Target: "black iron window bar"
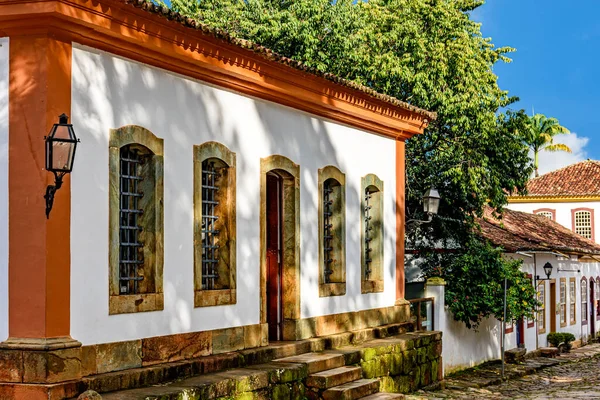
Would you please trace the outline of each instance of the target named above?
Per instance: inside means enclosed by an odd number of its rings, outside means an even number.
[[[202,257],[202,290],[210,290],[215,288],[215,284],[219,277],[217,269],[219,246],[215,243],[220,231],[216,229],[216,223],[219,217],[216,214],[216,210],[219,203],[216,199],[216,195],[219,188],[216,184],[218,173],[215,168],[214,162],[206,160],[202,162]]]
[[[139,294],[139,282],[143,280],[143,276],[140,276],[139,271],[143,266],[144,262],[143,249],[143,243],[139,240],[142,229],[139,220],[144,211],[140,208],[140,201],[144,194],[138,190],[143,179],[141,172],[141,166],[145,158],[135,149],[125,146],[120,151],[120,242],[119,278],[120,294]]]
[[[324,223],[323,236],[324,262],[324,277],[326,283],[330,283],[330,277],[333,272],[332,268],[333,264],[333,226],[332,222],[333,218],[333,200],[331,197],[333,190],[331,183],[326,181],[323,188],[323,219]]]
[[[372,218],[371,213],[372,205],[369,203],[372,197],[372,193],[367,189],[365,191],[365,202],[364,215],[365,221],[364,225],[365,229],[364,236],[364,247],[365,255],[364,253],[365,267],[365,280],[368,280],[371,274],[372,270],[371,268],[372,262],[371,254],[372,250],[371,245],[372,238],[369,233],[372,231],[371,220]]]

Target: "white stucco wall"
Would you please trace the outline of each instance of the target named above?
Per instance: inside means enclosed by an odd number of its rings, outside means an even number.
[[[595,242],[600,243],[600,215],[600,202],[565,202],[545,203],[511,203],[506,206],[513,210],[531,213],[535,210],[544,209],[548,209],[555,210],[556,222],[570,230],[573,230],[572,210],[582,208],[594,209],[594,238]]]
[[[72,79],[72,119],[81,140],[72,177],[71,264],[71,336],[86,344],[118,341],[146,337],[259,323],[259,176],[260,158],[275,154],[284,155],[301,166],[301,318],[394,305],[395,298],[395,141],[335,123],[295,110],[216,88],[203,83],[88,48],[74,45]],[[108,316],[108,131],[127,124],[142,125],[164,140],[165,191],[164,202],[165,216],[164,311]],[[193,183],[192,146],[212,140],[221,142],[237,154],[237,305],[202,308],[193,308]],[[318,298],[317,169],[331,164],[339,167],[346,175],[346,242],[347,294],[343,296]],[[372,172],[384,181],[385,234],[384,259],[385,292],[365,295],[360,294],[360,197],[361,177]]]
[[[8,138],[8,121],[9,93],[8,89],[9,75],[9,38],[0,38],[0,341],[4,341],[8,336]]]
[[[596,262],[581,262],[575,259],[568,259],[551,255],[536,255],[537,273],[540,277],[545,277],[543,266],[546,262],[550,262],[554,267],[551,278],[556,280],[555,288],[556,310],[559,313],[560,291],[560,278],[566,278],[566,307],[567,311],[566,320],[567,325],[563,327],[560,326],[560,314],[551,315],[550,310],[550,282],[545,281],[546,295],[545,294],[546,306],[545,314],[546,316],[546,333],[538,335],[538,346],[543,347],[548,345],[547,340],[547,334],[551,332],[550,325],[551,318],[556,318],[556,332],[570,332],[578,339],[582,339],[586,342],[591,333],[592,323],[589,308],[590,299],[589,280],[591,276],[595,280],[600,274],[600,265]],[[588,281],[588,286],[587,291],[588,297],[587,301],[588,311],[588,323],[583,325],[581,319],[582,312],[581,293],[581,281],[584,276]],[[575,323],[571,325],[569,282],[571,278],[575,278],[576,292],[576,297],[575,301],[576,309],[576,313]],[[533,268],[533,259],[525,259],[523,270],[534,275]],[[532,327],[531,332],[527,331],[528,337],[533,337],[532,342],[535,338],[535,331]],[[598,326],[600,322],[594,319],[594,327],[596,332],[600,331]],[[595,294],[596,299],[599,297]]]

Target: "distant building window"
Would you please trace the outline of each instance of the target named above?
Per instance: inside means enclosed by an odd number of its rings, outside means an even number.
[[[569,283],[569,293],[570,315],[570,324],[572,325],[576,323],[576,283],[575,278],[570,278]]]
[[[566,325],[566,294],[567,296],[566,287],[566,278],[560,278],[560,323],[561,327],[567,326]]]
[[[593,240],[594,236],[593,227],[593,214],[592,210],[585,210],[581,209],[579,210],[573,210],[573,228],[574,232],[588,239]]]
[[[545,310],[546,306],[545,301],[545,282],[540,282],[538,285],[538,290],[537,294],[540,305],[538,311],[537,317],[538,329],[538,333],[545,333]]]
[[[557,210],[544,208],[545,209],[541,209],[535,210],[532,212],[537,215],[543,216],[551,220],[555,220],[555,215],[556,211]]]
[[[581,316],[582,324],[586,324],[588,319],[587,304],[587,282],[584,278],[581,281]],[[591,281],[592,286],[593,285],[593,281]]]
[[[596,307],[596,317],[599,321],[600,319],[600,277],[596,277],[596,285],[594,293],[595,297]],[[590,285],[594,284],[592,282]]]

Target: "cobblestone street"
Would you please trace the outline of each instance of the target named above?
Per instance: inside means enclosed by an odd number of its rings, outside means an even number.
[[[412,400],[429,399],[585,399],[600,399],[600,356],[576,362],[569,362],[541,370],[533,374],[484,388],[474,388],[448,389],[439,391],[425,392],[421,391],[405,398]]]

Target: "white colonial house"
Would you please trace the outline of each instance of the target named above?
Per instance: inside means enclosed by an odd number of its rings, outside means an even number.
[[[18,0],[0,2],[0,398],[45,399],[75,396],[87,377],[260,347],[281,340],[295,341],[408,321],[409,307],[404,298],[404,140],[422,132],[435,114],[304,65],[143,0]],[[80,140],[71,165],[70,128]]]

